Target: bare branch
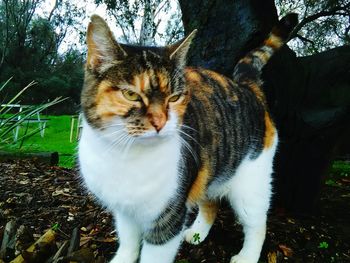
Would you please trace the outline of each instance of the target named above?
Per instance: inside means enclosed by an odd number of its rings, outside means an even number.
[[[318,18],[323,17],[332,16],[336,14],[340,11],[343,11],[348,9],[349,7],[350,9],[350,3],[347,4],[343,6],[337,6],[331,9],[323,11],[317,13],[307,17],[302,20],[294,29],[291,34],[290,39],[295,38],[300,29],[307,24],[318,19]]]
[[[61,0],[55,0],[55,3],[53,7],[50,12],[49,16],[48,17],[48,21],[51,21],[52,16],[54,12],[57,8],[59,4],[59,1]]]
[[[114,12],[113,14],[114,18],[115,16],[116,22],[121,30],[122,30],[122,33],[125,41],[128,42],[131,40],[129,39],[127,33],[125,31],[123,26],[120,22],[116,14]]]
[[[155,18],[164,7],[167,3],[168,4],[170,3],[168,1],[164,1],[160,7],[158,8],[157,9],[154,15]]]
[[[297,34],[296,37],[304,42],[306,42],[312,44],[314,46],[315,46],[315,42],[307,38],[302,36],[303,35]]]

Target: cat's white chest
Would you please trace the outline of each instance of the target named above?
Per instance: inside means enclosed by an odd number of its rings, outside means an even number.
[[[136,217],[143,221],[153,220],[157,218],[171,198],[175,197],[179,182],[178,165],[180,158],[180,144],[179,140],[176,136],[165,141],[160,142],[155,140],[154,144],[140,144],[132,145],[128,150],[127,154],[116,147],[114,150],[111,146],[111,143],[98,137],[95,131],[85,123],[79,145],[79,159],[81,172],[85,182],[89,189],[108,207],[113,211],[123,211]]]

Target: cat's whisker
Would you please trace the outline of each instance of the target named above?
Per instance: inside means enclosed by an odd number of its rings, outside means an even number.
[[[184,130],[178,129],[177,130],[177,131],[184,135],[188,138],[195,142],[198,146],[202,148],[202,147],[197,140],[190,135],[183,131]]]
[[[111,138],[109,137],[114,137],[120,133],[124,133],[122,132],[126,130],[123,129],[118,129],[120,130],[113,131],[109,133],[105,134],[104,133],[104,137]]]
[[[194,160],[198,166],[199,163],[198,158],[198,157],[192,148],[188,143],[186,140],[184,140],[180,135],[180,140],[183,144],[186,149],[187,149],[194,159]]]
[[[139,126],[126,126],[126,128],[131,129],[140,129],[145,130],[145,129]]]
[[[113,123],[113,124],[102,126],[96,129],[101,130],[102,130],[115,127],[125,126],[125,124],[121,123]]]
[[[125,147],[123,150],[123,156],[121,157],[126,158],[133,143],[134,143],[135,139],[134,137],[128,136],[126,140]]]
[[[127,136],[128,138],[128,134],[121,134],[120,136],[115,139],[117,140],[114,140],[110,146],[110,147],[107,148],[106,151],[107,152],[114,150],[116,147],[120,146],[125,139]]]
[[[105,133],[107,134],[102,133],[96,134],[99,139],[106,139],[106,138],[110,139],[110,137],[115,137],[118,133],[123,131],[121,128],[120,130],[111,132],[109,133]]]
[[[111,144],[107,147],[105,151],[106,153],[110,153],[115,147],[118,143],[118,142],[122,136],[119,137],[115,140],[111,142]]]
[[[182,128],[183,126],[183,128],[191,130],[197,133],[199,132],[195,129],[187,125],[183,124],[181,124],[180,127]]]

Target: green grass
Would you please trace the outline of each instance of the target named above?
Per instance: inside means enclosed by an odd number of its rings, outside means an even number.
[[[42,118],[49,118],[45,131],[45,136],[42,138],[38,132],[29,138],[25,139],[22,146],[20,148],[20,141],[15,144],[9,144],[2,147],[2,150],[12,152],[22,153],[45,152],[59,152],[59,166],[68,167],[73,167],[75,164],[75,155],[77,143],[75,139],[71,144],[69,140],[70,138],[70,130],[71,116],[64,115],[62,116],[42,116]],[[29,132],[38,128],[38,124],[30,124],[28,131]],[[23,125],[20,130],[20,136],[23,135],[26,129],[25,125]]]
[[[346,180],[348,180],[350,176],[350,161],[344,160],[337,160],[333,162],[331,167],[327,178],[325,182],[326,185],[333,186],[337,186],[341,185],[341,181],[345,179]]]
[[[350,175],[350,161],[334,161],[332,165],[332,167],[331,172],[340,176],[347,177]]]

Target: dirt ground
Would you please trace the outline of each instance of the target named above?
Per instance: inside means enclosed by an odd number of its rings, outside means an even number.
[[[113,220],[108,212],[95,203],[93,197],[87,193],[82,186],[76,170],[57,167],[52,167],[31,161],[10,161],[0,163],[0,242],[8,239],[7,244],[3,245],[0,252],[0,262],[9,262],[20,252],[27,262],[107,262],[113,255],[116,249],[117,240],[113,227]],[[260,262],[350,262],[350,180],[339,179],[323,187],[321,197],[319,214],[312,216],[296,217],[271,211],[269,218],[267,235]],[[184,244],[177,257],[178,262],[195,263],[205,262],[212,263],[225,263],[229,262],[230,257],[238,252],[242,244],[242,235],[240,226],[235,222],[234,217],[230,210],[224,205],[220,212],[215,224],[206,240],[198,246]],[[37,244],[32,252],[25,252],[26,248],[49,229],[54,229],[55,239],[47,246],[43,243]],[[5,230],[6,224],[14,229],[8,236]]]

